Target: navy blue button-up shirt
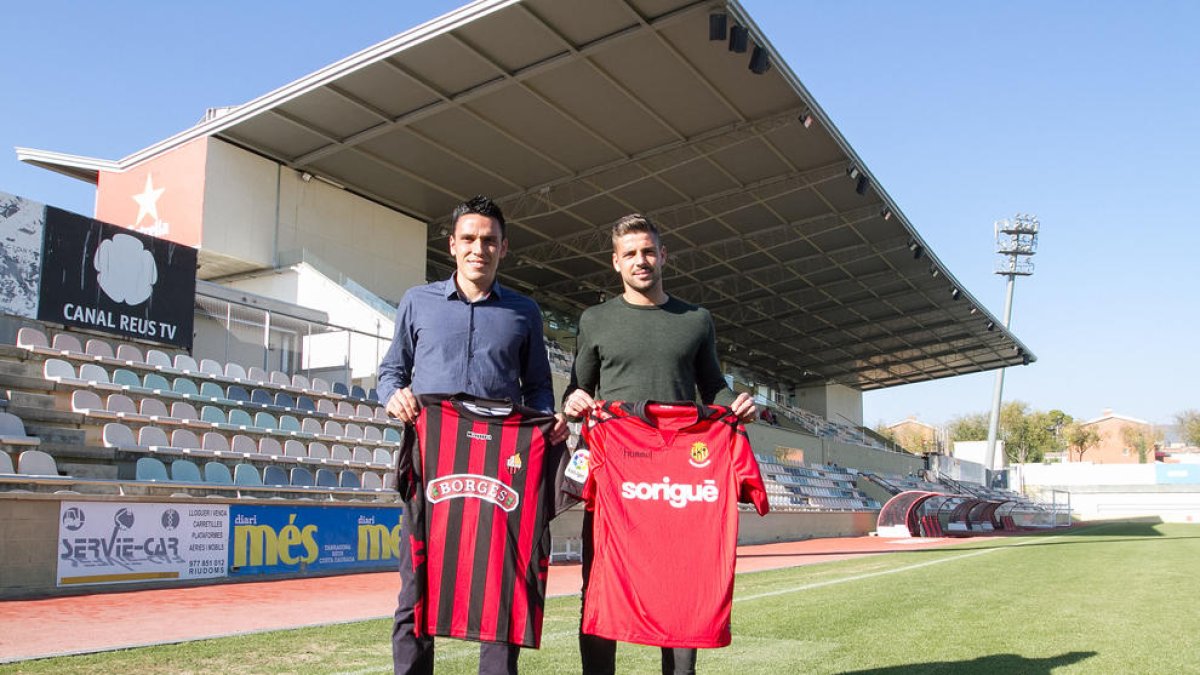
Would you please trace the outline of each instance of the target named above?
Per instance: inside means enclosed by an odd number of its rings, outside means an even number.
[[[395,337],[381,364],[377,388],[380,400],[386,403],[397,389],[410,386],[414,394],[447,394],[464,393],[483,398],[506,399],[541,411],[552,412],[554,405],[550,369],[544,342],[540,309],[532,299],[495,283],[487,297],[473,303],[466,301],[459,293],[453,277],[445,280],[411,288],[405,293],[397,310]]]

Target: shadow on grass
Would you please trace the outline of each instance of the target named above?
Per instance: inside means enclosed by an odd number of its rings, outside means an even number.
[[[988,675],[1010,673],[1025,675],[1051,674],[1058,667],[1074,664],[1096,655],[1094,651],[1070,652],[1058,656],[1045,658],[1030,658],[1012,654],[996,654],[964,661],[942,661],[851,671],[845,671],[849,675],[912,675],[932,673],[975,673]]]
[[[1156,530],[1153,525],[1162,522],[1157,519],[1144,522],[1111,522],[1092,525],[1077,526],[1071,529],[1052,530],[1001,535],[991,534],[985,536],[1002,536],[1005,540],[1016,539],[1030,540],[1019,545],[1031,547],[1141,542],[1152,538],[1162,542],[1200,538],[1196,536],[1169,537]],[[779,553],[738,553],[738,559],[840,556],[862,556],[893,553],[912,555],[931,554],[942,552],[962,552],[1011,547],[1011,542],[993,545],[961,546],[956,544],[907,549],[837,549],[806,552],[802,551]],[[1069,538],[1043,541],[1035,541],[1040,536]],[[962,537],[957,540],[965,544],[972,542],[972,537]],[[1087,540],[1092,536],[1105,538],[1100,541]],[[1103,532],[1091,531],[1097,528],[1103,528]]]

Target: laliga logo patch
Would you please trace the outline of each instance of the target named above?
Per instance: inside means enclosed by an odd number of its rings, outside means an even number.
[[[710,463],[711,459],[709,450],[707,446],[704,442],[696,442],[691,446],[689,463],[694,467],[698,468],[702,468],[706,466]]]
[[[564,473],[567,478],[580,484],[585,483],[589,472],[590,452],[585,448],[579,448],[574,452]]]
[[[506,485],[495,478],[473,474],[453,474],[437,478],[427,483],[426,496],[430,503],[438,503],[445,500],[471,497],[492,503],[507,512],[513,511],[519,505],[520,497]]]

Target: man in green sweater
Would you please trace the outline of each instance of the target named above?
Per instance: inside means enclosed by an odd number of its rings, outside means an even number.
[[[668,256],[656,226],[646,217],[634,213],[619,219],[612,229],[614,270],[621,274],[623,294],[585,311],[580,318],[575,359],[563,410],[570,417],[580,417],[596,406],[596,399],[630,401],[696,401],[728,405],[745,423],[755,420],[758,411],[749,393],[733,394],[720,371],[713,321],[709,311],[670,296],[664,291],[662,271]],[[611,674],[615,669],[616,641],[580,634],[580,649],[584,675]],[[663,648],[662,670],[665,675],[695,673],[696,650]],[[592,513],[585,512],[583,529],[584,549],[583,579],[586,592],[592,556]]]

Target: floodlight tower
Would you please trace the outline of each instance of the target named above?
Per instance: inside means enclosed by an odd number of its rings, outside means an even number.
[[[1036,252],[1040,223],[1036,217],[1028,214],[1018,214],[1011,220],[1005,219],[994,222],[996,251],[1000,256],[994,273],[1007,277],[1006,298],[1004,308],[1003,325],[1007,330],[1010,326],[1015,280],[1016,276],[1031,276],[1035,267],[1030,259]],[[985,466],[990,472],[994,466],[995,448],[997,438],[1005,369],[1001,367],[996,374],[989,424]]]

